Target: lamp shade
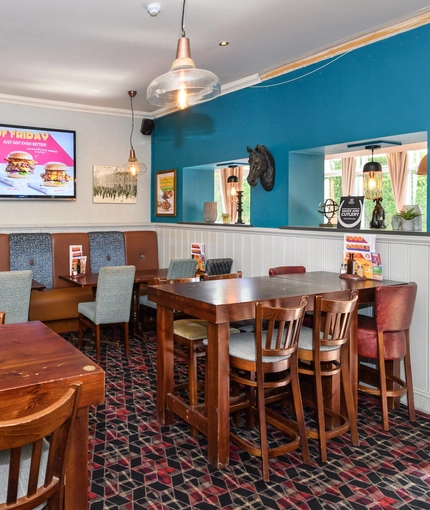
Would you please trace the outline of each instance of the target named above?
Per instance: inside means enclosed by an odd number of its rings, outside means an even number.
[[[427,175],[427,153],[421,160],[418,166],[417,175]]]
[[[229,202],[236,202],[238,198],[237,194],[238,192],[238,184],[239,180],[237,176],[235,175],[230,175],[227,180],[227,197]]]
[[[372,161],[366,163],[363,168],[363,193],[366,199],[374,200],[382,197],[382,167],[380,163],[373,160],[373,151],[380,148],[380,146],[372,145],[374,146],[367,146],[364,148],[372,150]]]
[[[170,71],[154,79],[147,88],[147,101],[153,105],[163,107],[176,107],[182,109],[217,97],[221,92],[221,87],[218,79],[216,75],[210,71],[196,68],[194,61],[191,59],[190,48],[190,43],[188,37],[181,37],[178,42],[176,58],[171,67]]]

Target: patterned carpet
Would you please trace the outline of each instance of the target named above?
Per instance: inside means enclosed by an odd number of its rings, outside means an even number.
[[[102,366],[106,371],[106,402],[90,410],[89,471],[90,481],[89,510],[116,509],[140,510],[189,509],[209,510],[214,509],[312,509],[430,509],[430,416],[418,412],[416,424],[409,424],[405,408],[390,414],[391,432],[382,432],[377,401],[360,396],[359,417],[360,448],[351,446],[348,435],[330,441],[328,445],[329,463],[320,464],[316,441],[310,441],[311,465],[302,465],[300,450],[270,461],[270,484],[261,479],[260,461],[232,445],[230,449],[230,465],[221,472],[207,463],[207,444],[204,436],[190,437],[188,425],[178,419],[174,425],[162,427],[156,420],[155,400],[156,346],[154,333],[146,334],[147,343],[131,339],[131,357],[127,361],[121,343],[108,342],[102,345]],[[88,356],[94,356],[92,345],[89,341],[84,347]],[[76,346],[76,333],[66,335],[67,340]]]

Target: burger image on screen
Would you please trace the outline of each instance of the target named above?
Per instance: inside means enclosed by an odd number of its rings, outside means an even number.
[[[45,172],[39,176],[44,180],[43,185],[45,186],[65,186],[72,179],[67,173],[68,167],[64,164],[60,162],[50,162],[45,164]]]
[[[15,151],[10,153],[5,159],[8,163],[5,169],[5,171],[9,177],[16,178],[26,178],[33,174],[36,162],[30,154],[26,152],[22,151]]]

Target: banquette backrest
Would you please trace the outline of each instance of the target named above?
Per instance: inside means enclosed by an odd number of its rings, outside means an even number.
[[[134,265],[137,270],[154,269],[159,267],[158,256],[158,252],[157,235],[155,231],[128,231],[124,233],[124,241],[126,265]]]
[[[111,231],[103,231],[99,232],[90,232],[88,233],[91,258],[89,267],[90,267],[92,273],[98,273],[101,267],[108,266],[121,266],[126,265],[125,260],[124,235],[123,232]]]
[[[31,270],[33,274],[33,279],[46,286],[46,289],[53,289],[51,233],[11,233],[9,237],[10,263],[10,270]]]
[[[7,271],[10,269],[9,256],[9,235],[7,234],[0,234],[0,271]]]
[[[54,288],[58,288],[65,287],[69,288],[70,284],[58,278],[61,275],[68,275],[70,272],[70,258],[69,247],[72,245],[82,245],[82,254],[87,257],[87,267],[90,268],[90,254],[88,233],[80,232],[75,233],[55,233],[51,234],[52,246],[53,268],[53,282]]]

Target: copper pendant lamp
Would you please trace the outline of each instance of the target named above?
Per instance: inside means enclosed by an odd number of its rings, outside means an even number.
[[[427,175],[427,153],[421,160],[418,166],[417,175]]]
[[[196,68],[194,61],[191,59],[190,42],[185,33],[184,15],[185,11],[185,0],[184,0],[182,12],[182,35],[178,42],[176,57],[169,72],[158,77],[153,80],[148,87],[147,92],[147,101],[153,105],[163,107],[175,107],[181,109],[213,99],[221,94],[221,88],[218,77],[210,71]]]
[[[135,91],[128,91],[128,95],[130,96],[131,107],[132,117],[132,124],[130,136],[130,155],[128,160],[125,164],[121,166],[121,172],[126,172],[132,177],[136,176],[147,171],[147,168],[145,164],[139,162],[136,157],[132,142],[132,138],[134,129],[134,119],[133,98],[138,93]]]

